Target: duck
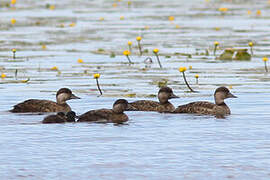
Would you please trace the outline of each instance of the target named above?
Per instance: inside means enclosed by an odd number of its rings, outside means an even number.
[[[175,109],[174,105],[169,102],[168,100],[174,98],[180,98],[174,94],[172,89],[170,87],[164,86],[165,87],[161,87],[158,93],[158,97],[159,101],[160,102],[148,100],[140,100],[133,102],[129,103],[128,106],[127,111],[156,111],[161,113],[172,112],[175,110]]]
[[[62,88],[58,90],[56,96],[56,102],[48,100],[30,99],[20,103],[14,106],[12,110],[11,109],[10,112],[15,113],[36,112],[67,112],[71,111],[71,110],[70,106],[65,102],[72,99],[80,99],[80,98],[74,95],[70,89],[66,88]]]
[[[174,111],[173,113],[188,113],[195,114],[210,115],[214,115],[217,117],[223,117],[231,114],[230,108],[225,104],[224,100],[228,98],[237,98],[237,96],[233,95],[229,90],[228,88],[224,87],[220,87],[216,89],[214,95],[215,103],[213,103],[205,101],[201,101],[193,102],[183,105],[178,106]]]
[[[77,122],[93,122],[110,123],[121,124],[128,121],[129,118],[128,117],[124,112],[128,105],[128,104],[127,100],[123,99],[119,99],[114,102],[113,107],[112,109],[105,109],[91,110],[79,116]]]
[[[76,113],[73,111],[71,111],[67,113],[63,112],[59,112],[55,115],[50,115],[44,118],[42,122],[42,123],[46,124],[51,123],[60,123],[71,122],[75,122]]]

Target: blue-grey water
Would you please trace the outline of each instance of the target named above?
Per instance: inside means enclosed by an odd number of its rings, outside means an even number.
[[[0,79],[0,179],[75,179],[221,179],[270,179],[270,173],[270,120],[270,102],[269,75],[265,72],[262,58],[269,56],[269,1],[217,0],[192,0],[150,1],[133,0],[129,9],[126,1],[108,1],[104,0],[86,1],[79,0],[53,1],[39,1],[17,0],[15,7],[6,7],[7,0],[0,3],[0,74],[6,74],[5,78]],[[44,124],[40,123],[46,115],[14,114],[7,112],[15,104],[30,98],[55,100],[56,91],[62,87],[67,87],[83,99],[67,101],[78,115],[92,109],[110,108],[117,98],[126,98],[130,101],[141,99],[157,100],[152,96],[158,93],[158,82],[166,82],[180,98],[171,101],[175,106],[189,102],[201,100],[214,102],[213,93],[218,86],[226,86],[239,98],[225,100],[233,113],[224,119],[218,119],[214,117],[183,114],[163,114],[152,112],[126,112],[130,119],[126,125],[84,123]],[[251,61],[219,61],[213,55],[213,41],[220,41],[219,56],[225,48],[247,48],[250,41],[254,42],[254,55]],[[190,85],[199,93],[189,93],[178,70],[180,66],[193,67],[185,72]],[[127,60],[121,53],[128,48],[127,41],[133,41],[131,60],[136,63],[131,65],[126,64]],[[136,39],[139,34],[142,38],[143,48],[150,51],[139,58]],[[101,73],[100,82],[104,95],[99,98],[93,73]],[[151,50],[155,48],[159,48],[161,61],[164,68],[160,70]],[[155,63],[146,68],[142,60],[151,55]],[[16,48],[16,60],[12,59],[11,48]],[[54,10],[47,9],[46,4],[56,5]],[[229,10],[223,14],[217,10],[225,7]],[[195,74],[199,74],[199,84],[195,84]],[[10,19],[15,17],[16,23],[11,26]],[[169,16],[175,16],[173,23],[168,20]],[[192,54],[190,58],[182,54],[174,53],[183,53]],[[204,54],[207,48],[210,53],[209,57]],[[83,59],[83,63],[76,62],[79,58]],[[261,15],[256,15],[257,10],[261,10]],[[55,65],[59,71],[51,70]],[[69,26],[74,21],[75,27]],[[117,57],[110,57],[113,52]],[[15,74],[16,68],[18,72],[16,79]],[[43,43],[47,48],[42,48]]]

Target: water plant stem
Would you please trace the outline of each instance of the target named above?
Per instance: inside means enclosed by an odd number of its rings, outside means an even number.
[[[103,94],[99,84],[98,78],[96,78],[96,81],[98,89],[100,93],[100,96]]]
[[[16,51],[13,51],[13,59],[16,59]]]
[[[186,79],[185,72],[182,72],[184,81],[185,81],[185,83],[191,92],[195,92],[189,85]]]
[[[128,55],[126,56],[129,62],[129,64],[132,64],[132,61],[131,61],[129,56]]]
[[[157,53],[155,53],[155,54],[157,58],[158,63],[160,67],[161,69],[162,67],[159,57]]]
[[[143,52],[142,53],[142,48],[140,42],[141,41],[138,41],[138,45],[140,56],[142,56]]]
[[[215,45],[214,50],[214,57],[216,55],[217,45]]]
[[[264,61],[265,69],[266,73],[268,73],[268,70],[266,62],[268,61]]]

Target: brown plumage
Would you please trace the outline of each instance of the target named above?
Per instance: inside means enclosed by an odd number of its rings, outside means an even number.
[[[168,100],[174,98],[178,98],[173,92],[171,88],[167,87],[163,87],[159,90],[158,95],[159,102],[147,100],[141,100],[129,103],[128,106],[127,111],[149,111],[166,112],[172,112],[176,109],[175,108]]]
[[[46,124],[51,123],[60,123],[71,122],[75,122],[76,113],[73,111],[71,111],[65,114],[64,112],[59,112],[55,115],[50,115],[44,118],[42,122],[42,123]]]
[[[128,102],[127,101],[123,99],[120,99],[116,101],[113,106],[113,109],[106,109],[92,110],[85,113],[80,116],[79,117],[78,122],[95,122],[114,123],[122,123],[128,121],[128,116],[124,113],[123,113],[124,111],[127,107]]]
[[[71,109],[69,105],[65,102],[71,99],[79,99],[79,97],[75,96],[70,89],[65,88],[61,88],[57,93],[56,96],[57,102],[46,100],[30,99],[16,105],[14,107],[10,112],[16,113],[31,112],[67,112],[71,111]]]
[[[197,114],[214,115],[218,117],[222,117],[231,113],[229,107],[224,103],[224,99],[231,98],[236,98],[236,96],[235,96],[229,92],[229,90],[225,87],[221,87],[217,88],[214,95],[216,104],[210,102],[202,101],[194,102],[179,106],[175,109],[174,113],[193,113]]]

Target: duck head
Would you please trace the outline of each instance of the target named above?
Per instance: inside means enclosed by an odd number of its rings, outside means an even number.
[[[160,103],[162,104],[167,103],[169,99],[176,98],[180,98],[174,94],[171,88],[167,87],[163,87],[161,88],[160,89],[158,93],[158,98]]]
[[[80,98],[74,95],[70,89],[66,88],[62,88],[58,90],[56,95],[56,99],[58,104],[62,104],[67,103],[65,102],[71,99],[80,99]]]
[[[228,88],[224,87],[220,87],[218,88],[217,88],[214,94],[215,102],[217,105],[221,105],[224,104],[224,99],[231,98],[237,98],[237,96],[233,95],[229,90]]]
[[[128,105],[128,101],[124,99],[119,99],[115,101],[113,105],[113,111],[118,114],[122,113],[127,109]]]

